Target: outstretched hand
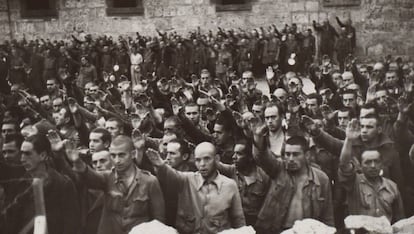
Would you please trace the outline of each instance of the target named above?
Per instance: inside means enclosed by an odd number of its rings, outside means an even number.
[[[346,137],[351,140],[356,140],[360,135],[360,128],[359,121],[356,119],[352,119],[348,124],[348,125],[346,129]]]
[[[161,157],[158,151],[157,151],[153,149],[149,148],[148,150],[147,148],[146,154],[148,158],[154,166],[161,166],[165,163],[164,162]]]
[[[58,151],[62,150],[64,145],[64,141],[61,138],[57,132],[58,131],[53,130],[49,130],[47,136],[48,139],[50,143],[52,151]]]
[[[235,111],[233,111],[232,113],[234,120],[235,118],[236,123],[239,127],[244,129],[247,125],[247,124],[243,117],[239,112]]]
[[[398,100],[398,108],[400,113],[405,114],[409,112],[412,106],[412,103],[409,103],[409,102],[406,96],[401,96]]]
[[[78,150],[75,142],[73,141],[67,141],[64,143],[65,149],[65,151],[69,161],[74,162],[78,162],[80,159],[79,154],[79,150]]]
[[[134,129],[132,133],[132,140],[135,148],[138,149],[142,149],[145,145],[145,135],[138,129]]]
[[[303,115],[301,119],[301,121],[303,125],[309,133],[313,135],[317,129],[318,128],[316,123],[313,119],[306,115]]]

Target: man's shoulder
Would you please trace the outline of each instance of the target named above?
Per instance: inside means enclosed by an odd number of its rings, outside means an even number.
[[[310,168],[312,171],[312,172],[316,178],[314,179],[317,179],[320,183],[321,185],[325,185],[330,183],[330,180],[326,173],[324,172],[320,169],[316,167],[312,166],[310,166]]]

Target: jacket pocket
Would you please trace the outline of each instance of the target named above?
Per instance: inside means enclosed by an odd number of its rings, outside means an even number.
[[[176,226],[180,233],[193,233],[195,229],[195,227],[196,219],[194,215],[187,214],[179,211],[177,214],[176,221]]]
[[[140,196],[132,199],[132,203],[130,204],[131,208],[131,215],[134,216],[147,216],[149,212],[148,209],[149,209],[148,205],[149,201],[149,197],[147,196]]]

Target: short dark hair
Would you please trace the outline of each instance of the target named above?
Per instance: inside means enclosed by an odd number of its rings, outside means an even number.
[[[51,146],[49,141],[45,134],[37,134],[30,136],[23,141],[25,141],[30,143],[33,144],[33,148],[36,152],[40,154],[40,153],[45,152],[49,153],[51,150]]]
[[[6,135],[5,139],[4,140],[4,144],[10,143],[14,142],[16,146],[16,147],[20,149],[21,145],[24,140],[23,136],[19,134],[13,134],[9,135]]]
[[[290,137],[286,140],[285,145],[300,145],[304,152],[308,151],[309,147],[309,144],[307,140],[304,136],[296,135]]]
[[[351,108],[347,107],[342,107],[344,108],[339,109],[339,112],[348,112],[349,114],[349,118],[351,119],[356,117],[356,115],[355,111]]]
[[[240,138],[236,139],[234,146],[235,145],[240,144],[240,145],[244,145],[245,147],[245,155],[250,158],[252,158],[252,141],[249,140],[245,138]]]
[[[180,145],[179,150],[182,155],[186,154],[190,154],[191,153],[189,147],[188,143],[182,139],[176,138],[178,139],[173,139],[167,143],[175,143]]]
[[[283,116],[285,114],[284,112],[284,108],[282,108],[279,104],[271,102],[269,102],[268,104],[267,102],[265,109],[264,107],[264,112],[267,108],[271,108],[275,107],[279,110],[278,111],[279,116]]]
[[[308,95],[307,98],[308,99],[316,99],[317,101],[317,105],[320,105],[322,101],[322,99],[320,95],[316,93],[312,93]]]
[[[113,117],[109,118],[106,122],[116,122],[118,127],[123,130],[124,128],[124,123],[119,119],[115,117]]]
[[[89,133],[97,133],[102,134],[101,139],[104,143],[110,143],[111,141],[111,135],[109,131],[104,128],[100,127],[98,127],[94,129]]]

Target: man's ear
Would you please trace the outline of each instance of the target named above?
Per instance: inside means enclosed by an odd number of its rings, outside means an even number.
[[[220,156],[219,154],[216,154],[215,159],[216,162],[220,162],[221,157]]]
[[[183,154],[182,158],[185,162],[186,161],[189,159],[190,155],[188,153],[184,153],[186,154]]]
[[[378,126],[378,133],[382,133],[382,130],[383,132],[382,126]]]
[[[104,145],[106,149],[108,149],[110,145],[110,144],[109,140],[108,142],[104,142]]]
[[[46,151],[42,152],[41,152],[39,156],[40,156],[41,159],[44,163],[47,159],[48,155]]]

